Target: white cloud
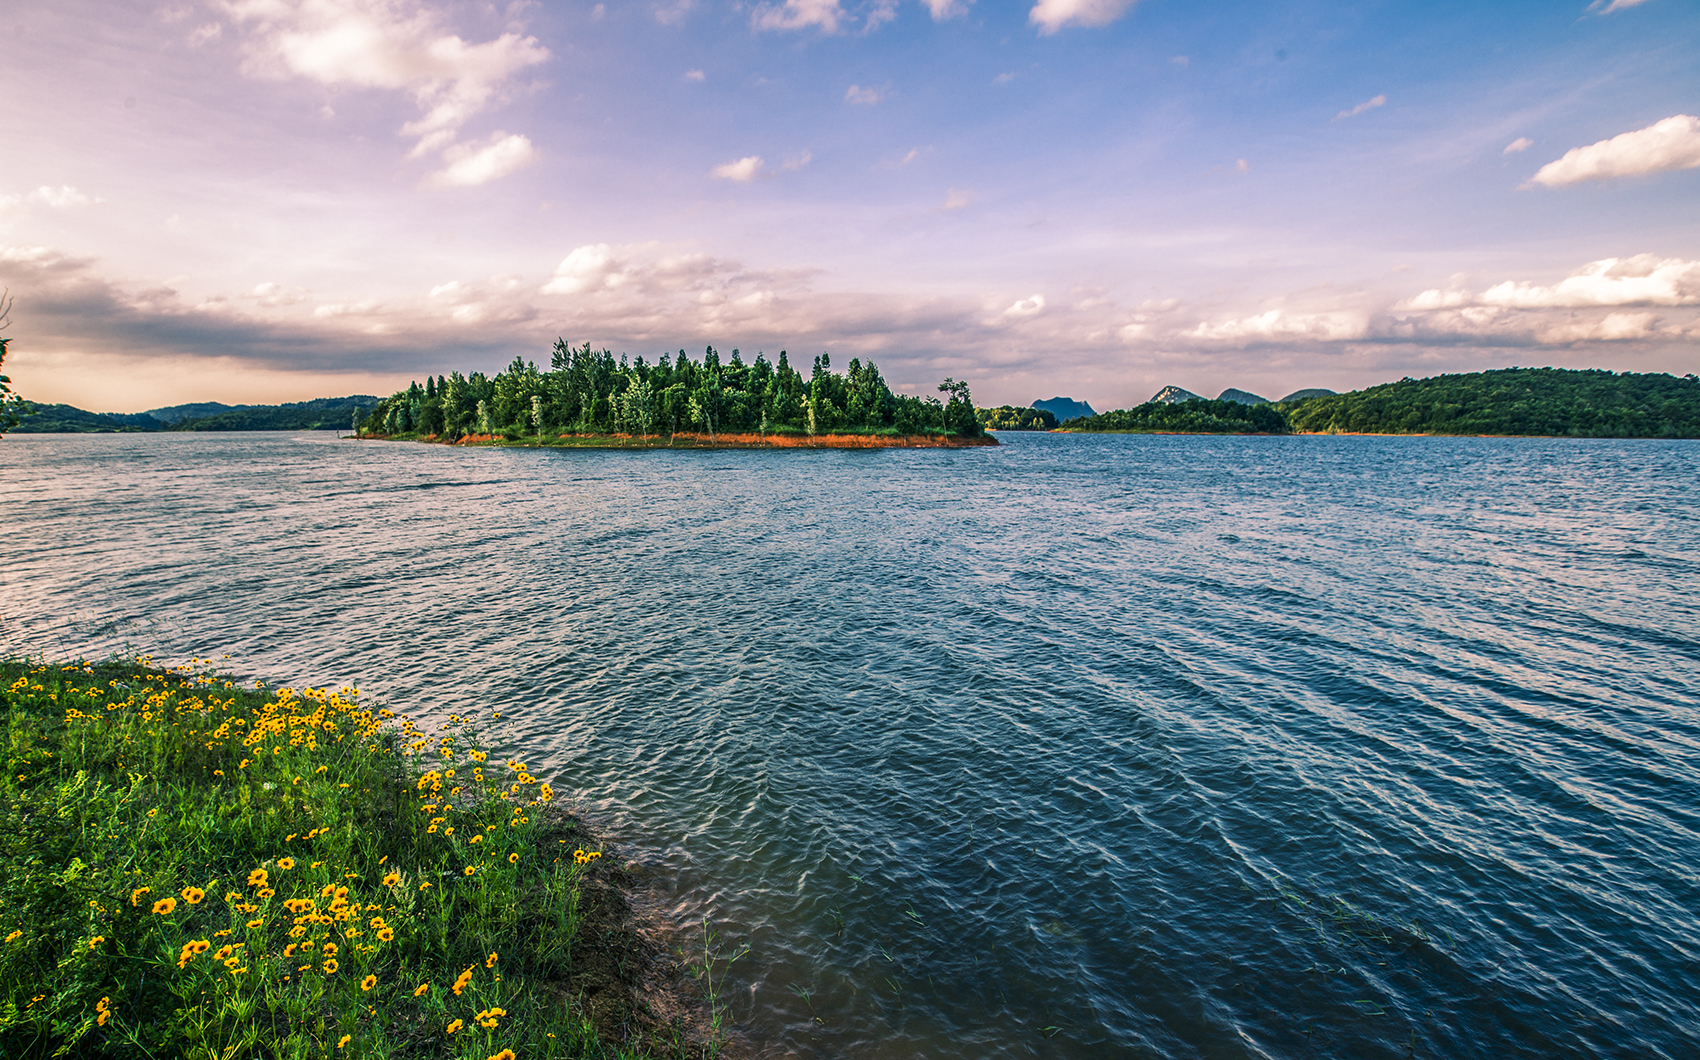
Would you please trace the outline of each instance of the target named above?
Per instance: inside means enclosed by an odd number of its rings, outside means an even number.
[[[699,69],[696,69],[685,72],[684,76],[685,80],[696,82],[702,82],[706,80],[704,71]]]
[[[437,186],[474,187],[493,181],[535,161],[537,153],[526,136],[497,131],[482,145],[468,143],[454,146],[445,151],[443,157],[450,165],[431,176],[431,182]]]
[[[1004,317],[1022,318],[1035,316],[1045,308],[1046,302],[1044,295],[1040,293],[1014,303],[1003,311]]]
[[[1547,327],[1537,332],[1538,338],[1545,343],[1560,344],[1590,341],[1626,341],[1655,337],[1657,318],[1653,313],[1636,313],[1612,312],[1596,320],[1575,322]]]
[[[441,14],[417,0],[223,0],[221,5],[236,23],[252,27],[249,45],[251,72],[277,77],[293,75],[327,84],[409,91],[425,114],[402,127],[402,134],[420,139],[413,156],[451,144],[460,126],[490,103],[514,75],[549,58],[549,52],[535,38],[512,31],[483,43],[470,43],[448,28]]]
[[[1590,5],[1589,10],[1599,10],[1601,15],[1609,14],[1613,12],[1638,6],[1647,0],[1613,0],[1607,5],[1604,0],[1596,0]]]
[[[1518,138],[1506,146],[1502,152],[1503,156],[1521,152],[1532,146],[1534,142],[1530,139],[1526,138]]]
[[[944,203],[940,209],[944,211],[953,211],[963,209],[970,205],[973,200],[973,192],[969,189],[950,188]]]
[[[1037,0],[1029,15],[1029,22],[1040,27],[1041,35],[1053,34],[1069,24],[1093,27],[1106,25],[1121,17],[1135,0]]]
[[[1345,312],[1291,313],[1281,309],[1271,309],[1252,316],[1228,319],[1215,324],[1201,323],[1191,330],[1181,333],[1182,337],[1205,340],[1293,340],[1342,341],[1364,337],[1368,324],[1360,315]]]
[[[25,201],[37,203],[58,209],[105,203],[104,199],[88,195],[71,186],[62,185],[56,188],[48,186],[40,186],[25,197]]]
[[[1550,187],[1560,187],[1583,182],[1646,175],[1669,171],[1700,168],[1700,116],[1676,115],[1649,126],[1583,147],[1573,148],[1562,157],[1542,167],[1529,182]]]
[[[1236,171],[1242,174],[1249,173],[1250,165],[1246,159],[1242,158],[1236,161]]]
[[[888,97],[890,91],[889,86],[874,86],[864,87],[852,84],[847,91],[845,97],[845,102],[853,104],[863,104],[870,105],[879,103]]]
[[[551,279],[540,289],[543,294],[577,294],[620,287],[626,279],[621,264],[615,261],[612,250],[608,244],[596,244],[577,247],[554,269]]]
[[[709,174],[711,178],[739,182],[751,182],[761,175],[761,168],[765,161],[760,156],[752,155],[713,167]]]
[[[1609,258],[1589,263],[1554,286],[1543,286],[1507,280],[1482,292],[1475,300],[1480,304],[1519,308],[1624,306],[1637,304],[1671,306],[1700,305],[1700,261],[1687,261],[1677,258],[1659,259],[1649,253],[1626,258]]]
[[[1386,97],[1383,93],[1378,95],[1351,108],[1342,110],[1336,114],[1332,121],[1338,121],[1356,116],[1386,104]]]
[[[942,21],[947,19],[966,15],[970,0],[922,0],[935,21]]]
[[[201,26],[191,32],[187,40],[188,45],[192,48],[197,48],[222,36],[223,26],[218,23],[209,23]]]
[[[781,171],[797,171],[807,166],[812,161],[812,153],[806,149],[799,155],[785,161],[781,166]]]
[[[756,29],[779,30],[797,30],[815,26],[825,33],[836,33],[845,14],[837,0],[785,0],[781,5],[761,4],[752,10],[752,24]]]
[[[264,282],[255,286],[251,296],[261,305],[270,308],[297,304],[306,300],[308,293],[299,291],[293,292],[274,282]]]
[[[659,6],[654,10],[654,17],[660,24],[669,26],[678,24],[696,7],[695,0],[677,0],[672,5],[663,7]]]

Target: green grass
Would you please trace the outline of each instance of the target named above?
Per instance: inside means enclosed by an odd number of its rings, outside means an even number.
[[[0,799],[0,1056],[229,1058],[370,1057],[618,1057],[642,1055],[644,1046],[609,1044],[581,1004],[587,977],[574,955],[600,944],[586,925],[586,902],[606,864],[548,805],[554,793],[519,762],[490,762],[470,719],[456,717],[433,735],[388,712],[364,706],[355,690],[244,688],[202,669],[159,670],[140,663],[49,665],[0,660],[7,741]]]

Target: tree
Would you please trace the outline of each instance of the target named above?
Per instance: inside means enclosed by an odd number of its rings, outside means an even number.
[[[0,436],[17,424],[20,417],[29,411],[29,404],[11,390],[9,376],[0,373]],[[9,314],[14,301],[7,291],[0,294],[0,332],[10,325]],[[0,334],[0,366],[3,366],[10,339]]]

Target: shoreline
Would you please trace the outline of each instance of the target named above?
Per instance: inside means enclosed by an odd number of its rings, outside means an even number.
[[[361,441],[397,441],[439,445],[520,448],[653,449],[686,449],[709,450],[806,448],[815,449],[926,448],[962,448],[999,445],[997,439],[988,435],[971,438],[947,435],[827,434],[803,435],[732,432],[709,435],[698,432],[681,432],[667,435],[597,434],[568,433],[551,436],[523,436],[511,439],[497,434],[469,434],[451,442],[435,436],[362,434],[349,437]]]
[[[480,1039],[479,1057],[509,1044],[527,1055],[703,1058],[724,1053],[730,1039],[713,981],[697,974],[689,925],[672,924],[645,894],[641,869],[519,760],[494,761],[477,716],[453,715],[429,731],[387,708],[360,703],[359,690],[242,686],[199,662],[165,669],[145,658],[66,662],[0,656],[0,696],[12,735],[0,801],[23,836],[0,852],[0,902],[16,928],[0,948],[0,1001],[14,1016],[0,1022],[0,1053],[26,1039],[92,1046],[131,1040],[228,1052],[405,1051],[444,1036]],[[192,995],[216,1020],[186,1023],[180,999]],[[54,825],[69,814],[101,825],[67,831]],[[68,903],[43,884],[62,878]]]

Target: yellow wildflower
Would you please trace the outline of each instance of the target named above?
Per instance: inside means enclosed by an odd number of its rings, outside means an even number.
[[[494,967],[499,959],[499,955],[495,952],[491,952],[488,956],[485,962],[486,969]]]
[[[183,898],[188,904],[193,905],[197,904],[204,899],[205,893],[202,889],[192,886],[187,886],[180,892]]]
[[[130,901],[133,907],[137,906],[142,895],[150,892],[152,888],[144,887],[133,890],[130,896]]]
[[[88,941],[90,950],[96,949],[99,943],[106,941],[105,936],[96,936]]]
[[[430,991],[430,983],[422,983],[413,993],[413,997],[419,997]]]
[[[447,1034],[452,1035],[464,1026],[464,1021],[460,1019],[454,1019],[447,1027]]]
[[[371,990],[376,984],[378,978],[374,975],[368,975],[361,983],[362,992]]]
[[[344,1034],[338,1042],[336,1048],[340,1050],[344,1048],[348,1044],[351,1039],[351,1035]]]
[[[153,913],[159,915],[167,915],[173,912],[177,903],[175,898],[167,897],[155,902],[152,908]]]
[[[401,874],[397,871],[393,870],[385,875],[382,880],[382,885],[388,887],[398,885],[401,879]]]
[[[294,865],[293,859],[289,857],[278,859],[276,863],[278,868],[287,871],[293,869]]]
[[[452,992],[457,996],[461,994],[463,989],[470,983],[473,977],[473,968],[470,966],[457,977],[452,987]]]
[[[322,969],[327,974],[335,974],[338,969],[338,962],[334,959],[330,959],[323,962]]]

